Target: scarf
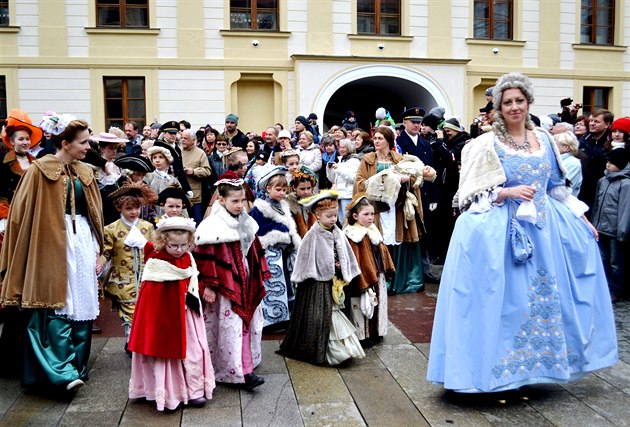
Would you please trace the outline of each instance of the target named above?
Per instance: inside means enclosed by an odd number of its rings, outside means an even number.
[[[187,253],[191,261],[191,266],[185,269],[179,268],[166,261],[154,258],[150,258],[145,265],[141,281],[152,281],[156,282],[177,281],[190,278],[187,291],[196,301],[196,308],[193,303],[192,307],[199,314],[200,299],[199,295],[198,272],[195,261],[191,253]],[[190,299],[187,294],[186,302],[188,306],[192,305]]]

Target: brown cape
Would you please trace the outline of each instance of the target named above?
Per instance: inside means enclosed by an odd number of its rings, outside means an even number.
[[[48,155],[35,161],[23,176],[18,185],[11,206],[0,261],[0,278],[3,284],[0,296],[0,303],[4,305],[20,306],[26,308],[61,308],[65,306],[68,280],[67,271],[65,212],[67,192],[67,178],[63,164],[55,155]],[[103,248],[103,222],[101,196],[92,171],[85,163],[74,161],[70,166],[81,181],[86,199],[88,212],[88,219],[100,248]]]

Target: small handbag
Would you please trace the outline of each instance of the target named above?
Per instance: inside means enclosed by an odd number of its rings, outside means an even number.
[[[512,200],[509,208],[511,212],[511,216],[509,226],[509,230],[513,263],[518,264],[524,264],[533,256],[533,245],[528,236],[524,228],[516,217],[516,203]]]

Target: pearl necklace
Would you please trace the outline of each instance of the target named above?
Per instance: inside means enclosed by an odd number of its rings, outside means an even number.
[[[531,145],[528,140],[527,133],[526,131],[525,134],[524,141],[522,144],[518,144],[513,137],[509,134],[507,135],[509,144],[514,150],[521,151],[531,152]]]

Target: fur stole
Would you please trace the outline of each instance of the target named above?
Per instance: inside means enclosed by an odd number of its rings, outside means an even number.
[[[374,223],[368,228],[356,223],[353,225],[347,225],[343,230],[346,236],[352,241],[358,244],[362,241],[365,236],[368,235],[371,243],[374,245],[378,245],[379,243],[383,242],[383,237],[378,229]]]
[[[488,132],[478,137],[464,146],[462,153],[462,165],[459,184],[458,201],[460,210],[466,210],[475,200],[476,196],[485,191],[490,191],[505,183],[507,179],[494,146],[496,137],[494,132]],[[541,128],[534,128],[540,143],[549,145],[554,154],[561,172],[566,178],[566,170],[563,165],[559,152],[549,132]]]
[[[318,281],[331,281],[335,275],[335,249],[341,268],[341,275],[344,281],[350,283],[352,279],[361,273],[355,256],[346,237],[336,225],[330,232],[322,227],[316,222],[305,236],[298,250],[295,266],[300,266],[293,270],[291,278],[293,282],[300,283],[310,279]]]
[[[240,241],[244,254],[247,254],[258,230],[258,224],[244,211],[237,217],[232,216],[217,199],[212,206],[212,210],[209,216],[202,221],[197,228],[195,235],[195,245],[227,243]]]
[[[165,282],[182,280],[190,278],[188,288],[188,292],[198,299],[200,299],[198,281],[198,273],[195,261],[191,253],[189,251],[187,254],[190,258],[191,266],[185,269],[182,269],[175,266],[167,261],[154,258],[148,259],[145,265],[141,281]]]
[[[253,210],[249,213],[259,226],[257,233],[264,249],[280,244],[293,245],[295,249],[300,245],[301,239],[297,232],[297,228],[292,216],[290,206],[286,200],[281,201],[280,205],[285,215],[283,215],[274,210],[270,203],[261,199],[255,199]]]

